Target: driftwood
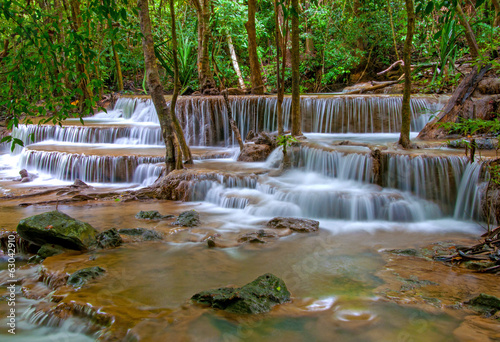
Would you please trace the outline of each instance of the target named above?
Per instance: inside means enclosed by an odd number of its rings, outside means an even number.
[[[400,65],[404,67],[404,61],[402,60],[398,60],[386,69],[376,74],[379,76],[384,74],[388,72],[397,66]],[[433,63],[428,63],[415,65],[411,65],[412,72],[414,70],[425,68],[429,68],[437,65],[439,64],[435,62]]]
[[[377,82],[371,81],[373,82],[369,82],[373,85],[371,87],[367,87],[353,90],[342,93],[348,95],[353,94],[361,94],[366,93],[366,92],[384,88],[391,85],[398,83],[398,81],[378,82]]]
[[[439,123],[446,122],[456,121],[456,119],[461,113],[464,107],[486,72],[490,69],[491,65],[488,64],[480,68],[476,67],[465,77],[454,92],[452,96],[448,101],[441,113],[425,126],[418,136],[419,139],[431,139],[446,137],[446,133]]]
[[[459,264],[466,261],[488,262],[489,263],[494,262],[494,265],[486,268],[479,269],[478,272],[485,273],[496,273],[500,272],[500,226],[482,235],[483,240],[479,243],[470,247],[457,247],[457,253],[452,255],[439,256],[435,256],[434,259],[440,261]]]

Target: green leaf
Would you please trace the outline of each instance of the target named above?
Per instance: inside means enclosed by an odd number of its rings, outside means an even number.
[[[428,15],[433,11],[434,7],[434,3],[433,1],[429,1],[425,9],[424,13],[427,15]]]

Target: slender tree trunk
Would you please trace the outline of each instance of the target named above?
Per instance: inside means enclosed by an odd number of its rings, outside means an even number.
[[[415,23],[415,17],[413,0],[405,0],[406,4],[407,18],[407,33],[403,51],[404,71],[405,72],[404,79],[405,79],[404,88],[402,108],[402,122],[399,143],[405,149],[410,147],[410,134],[411,112],[410,104],[411,92],[411,55],[413,34]]]
[[[300,65],[300,57],[299,34],[299,11],[298,0],[292,0],[291,3],[295,13],[292,14],[292,64],[292,96],[291,113],[292,127],[291,134],[294,136],[302,135],[301,128],[300,94],[300,73],[299,69]]]
[[[154,44],[151,29],[151,24],[148,4],[148,0],[138,0],[139,13],[141,32],[143,36],[142,40],[145,62],[145,66],[148,84],[153,102],[160,122],[162,133],[166,148],[166,152],[165,161],[167,174],[176,168],[174,136],[172,130],[172,124],[170,112],[168,111],[167,104],[164,97],[162,84],[161,84],[157,68],[156,57],[154,51]]]
[[[176,104],[180,89],[179,72],[177,50],[177,40],[176,29],[175,10],[173,0],[170,0],[169,2],[171,17],[172,43],[174,71],[174,92],[171,100],[170,107],[170,113],[173,124],[175,131],[179,148],[183,152],[177,154],[178,164],[177,162],[176,168],[182,168],[182,154],[184,157],[186,164],[193,164],[191,152],[187,144],[181,127],[178,119],[175,113]]]
[[[112,40],[112,50],[114,58],[116,70],[117,78],[117,84],[119,92],[124,90],[123,82],[123,78],[121,68],[120,59],[119,61],[119,56],[116,50],[114,40]]]
[[[276,111],[277,121],[278,135],[283,135],[284,131],[283,126],[282,108],[283,98],[283,94],[282,90],[283,86],[283,82],[281,78],[280,69],[280,59],[282,40],[283,39],[280,30],[279,13],[279,9],[278,0],[274,0],[275,20],[275,28],[276,50],[276,68],[277,90],[277,104]]]
[[[227,89],[223,89],[222,93],[225,103],[227,111],[227,113],[231,128],[234,134],[239,146],[241,152],[243,150],[244,146],[241,136],[240,132],[233,118],[232,112],[229,101],[227,91]]]
[[[260,65],[257,53],[257,44],[255,22],[256,0],[248,0],[248,20],[245,24],[248,36],[248,43],[249,61],[251,74],[252,92],[254,94],[264,94],[264,86],[261,72]]]
[[[500,26],[500,1],[498,0],[492,0],[492,3],[495,9],[495,13],[494,26]]]
[[[202,92],[207,89],[214,88],[215,84],[210,68],[209,59],[209,49],[210,29],[209,25],[210,15],[210,6],[211,0],[191,0],[194,6],[198,17],[198,53],[197,57],[198,77],[200,91]]]
[[[238,81],[239,83],[240,89],[244,90],[245,88],[245,84],[239,66],[236,53],[235,50],[230,34],[227,34],[227,40],[230,53],[233,66],[236,73],[238,77]]]
[[[462,26],[464,27],[465,31],[465,36],[469,47],[470,53],[473,58],[475,58],[479,56],[479,49],[476,41],[475,36],[467,20],[460,4],[460,3],[457,2],[456,9],[459,20]]]

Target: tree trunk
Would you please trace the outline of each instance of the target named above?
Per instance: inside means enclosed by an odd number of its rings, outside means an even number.
[[[410,134],[411,112],[410,102],[411,94],[411,55],[413,35],[415,24],[415,15],[414,11],[413,0],[405,0],[406,4],[407,20],[407,33],[403,51],[404,71],[405,75],[404,76],[405,81],[404,84],[403,100],[402,105],[402,122],[399,143],[405,149],[410,147]]]
[[[210,67],[209,60],[209,49],[210,29],[209,25],[210,17],[210,4],[211,0],[191,0],[197,13],[198,21],[198,52],[197,56],[198,78],[200,90],[202,93],[207,89],[214,88],[215,84]]]
[[[294,136],[298,136],[302,135],[301,128],[300,94],[300,73],[299,69],[300,65],[300,57],[299,34],[299,11],[298,0],[292,0],[292,7],[295,11],[292,11],[292,52],[291,50],[292,58],[291,62],[292,66],[292,96],[291,113],[292,127],[291,134]]]
[[[179,71],[177,51],[177,39],[176,30],[175,9],[173,0],[169,0],[171,19],[172,41],[172,47],[174,70],[174,91],[170,105],[170,113],[177,138],[179,149],[183,152],[177,154],[177,159],[179,159],[176,166],[177,169],[182,169],[182,154],[184,157],[186,164],[193,164],[191,152],[187,144],[181,127],[178,119],[175,113],[176,104],[180,89]]]
[[[114,40],[112,40],[112,50],[114,58],[116,70],[117,78],[117,84],[119,92],[124,90],[123,82],[123,78],[121,68],[120,59],[119,61],[119,56],[116,50]]]
[[[156,58],[154,51],[154,44],[151,29],[151,23],[149,13],[148,0],[138,0],[139,13],[141,33],[143,34],[142,40],[145,62],[145,66],[148,84],[151,95],[160,123],[163,137],[166,148],[166,152],[165,161],[167,174],[176,168],[174,138],[172,132],[172,124],[170,112],[168,110],[158,72]]]
[[[277,91],[277,103],[276,110],[278,135],[282,136],[284,132],[283,125],[282,107],[283,99],[283,81],[281,77],[280,70],[280,55],[282,47],[283,38],[280,31],[279,10],[278,0],[274,0],[275,22],[275,27],[276,53],[276,69]]]
[[[469,24],[469,23],[465,17],[464,13],[460,4],[457,1],[456,9],[461,25],[464,27],[465,31],[465,36],[469,47],[470,53],[473,58],[475,58],[479,56],[479,49],[476,41],[475,36]]]
[[[234,46],[232,42],[231,36],[227,33],[227,40],[230,53],[233,66],[236,73],[238,77],[238,81],[239,83],[240,89],[244,90],[245,88],[245,84],[239,66]]]
[[[494,26],[500,26],[500,1],[498,0],[492,0],[492,3],[495,9],[495,13]]]
[[[248,36],[248,43],[249,61],[251,74],[252,92],[254,94],[264,94],[264,85],[262,80],[262,76],[261,72],[260,65],[257,53],[257,44],[256,35],[255,20],[256,4],[256,0],[248,0],[248,20],[245,24]]]
[[[230,105],[227,92],[227,89],[223,89],[222,93],[225,103],[227,111],[227,113],[231,128],[240,148],[240,151],[242,151],[244,147],[240,132],[234,120],[232,115],[232,111]]]

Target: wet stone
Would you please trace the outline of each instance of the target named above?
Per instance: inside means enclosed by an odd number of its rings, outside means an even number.
[[[118,233],[124,235],[138,237],[145,241],[159,240],[163,240],[163,236],[159,233],[153,230],[151,230],[144,228],[124,228],[126,229],[122,229],[118,230]]]
[[[99,248],[105,249],[106,248],[110,248],[117,247],[123,244],[123,241],[118,231],[114,228],[112,228],[101,233],[96,236],[96,247]]]
[[[60,254],[65,252],[65,249],[60,246],[55,245],[51,244],[45,244],[38,250],[37,255],[44,259],[48,257]]]
[[[278,238],[278,235],[274,233],[263,230],[258,230],[260,231],[245,234],[239,237],[238,242],[241,243],[245,242],[254,243],[266,243],[268,239],[273,239]]]
[[[173,225],[177,225],[186,227],[190,227],[197,226],[200,224],[200,220],[199,215],[195,210],[190,210],[181,213],[173,224]]]
[[[319,227],[319,221],[311,220],[307,219],[293,218],[280,217],[276,217],[271,220],[267,223],[267,227],[278,229],[285,229],[287,228],[297,232],[305,233],[318,231]]]
[[[192,296],[192,300],[196,303],[238,314],[256,314],[270,311],[273,306],[290,301],[290,294],[283,280],[269,273],[267,273],[240,288],[235,288],[227,287],[200,292]]]
[[[86,268],[77,271],[70,275],[67,281],[67,285],[70,285],[76,287],[80,287],[86,284],[87,282],[100,276],[106,272],[105,269],[98,266]]]
[[[26,218],[20,221],[16,229],[19,236],[24,239],[40,246],[47,244],[54,244],[65,248],[77,250],[84,250],[94,243],[95,237],[98,233],[90,224],[77,220],[59,211],[52,211]]]
[[[419,253],[416,249],[410,248],[406,249],[395,249],[387,250],[388,254],[389,253],[400,255],[413,256],[418,256],[419,254]]]
[[[164,219],[171,218],[174,216],[172,215],[161,215],[158,211],[154,210],[152,211],[141,211],[135,215],[135,218],[140,219],[155,220],[159,220]]]
[[[496,313],[496,312],[500,310],[500,298],[490,295],[483,293],[465,303],[471,306],[478,311],[487,314],[492,315]]]

